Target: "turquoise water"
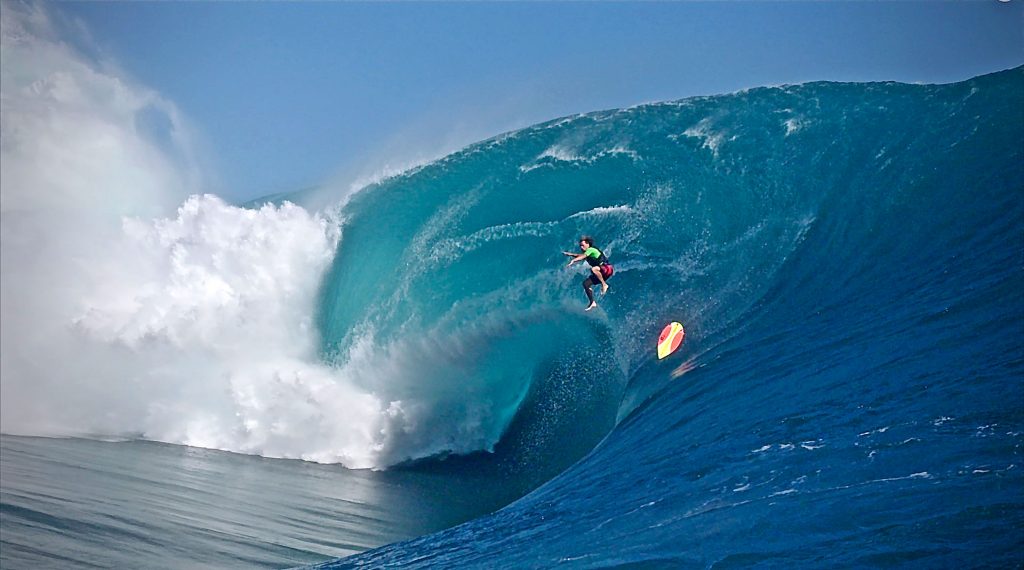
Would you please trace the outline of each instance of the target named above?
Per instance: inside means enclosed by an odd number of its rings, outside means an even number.
[[[493,433],[504,431],[493,460],[519,462],[568,454],[577,437],[603,438],[593,451],[544,486],[500,512],[453,529],[341,561],[328,567],[392,565],[415,567],[587,567],[639,563],[656,566],[1013,565],[1022,562],[1024,389],[1024,74],[1020,68],[952,85],[810,83],[596,113],[555,121],[493,139],[356,196],[345,210],[350,219],[325,287],[319,321],[325,358],[343,355],[366,329],[379,343],[398,342],[419,330],[440,347],[422,352],[418,387],[459,385],[488,410]],[[584,233],[594,235],[618,269],[598,314],[584,313],[580,273],[564,270],[560,253]],[[683,321],[689,334],[681,352],[661,362],[652,355],[658,332],[669,320]],[[466,416],[466,399],[438,399],[431,425]],[[568,399],[552,385],[566,376],[575,387]],[[455,452],[463,441],[442,440]]]
[[[1024,498],[1024,68],[948,85],[808,83],[583,114],[501,135],[356,192],[327,218],[340,232],[320,273],[277,273],[277,282],[316,283],[298,335],[282,334],[280,359],[262,333],[230,340],[264,339],[240,361],[267,366],[198,367],[177,378],[171,360],[158,360],[165,375],[202,386],[178,400],[169,387],[146,410],[163,412],[203,405],[202,423],[167,414],[116,424],[143,437],[267,456],[314,459],[372,471],[153,443],[3,438],[3,567],[68,566],[218,567],[306,565],[403,540],[325,566],[478,567],[595,567],[636,564],[646,567],[1020,566]],[[597,310],[584,313],[583,268],[564,266],[581,233],[592,235],[617,269]],[[672,319],[685,324],[688,338],[678,353],[660,362],[653,354],[658,333]],[[187,237],[199,243],[229,217],[216,202],[190,203],[209,225]],[[240,352],[220,336],[210,343],[218,362]],[[318,191],[291,196],[299,205],[341,200]],[[250,321],[264,322],[268,297],[255,297]],[[179,318],[163,328],[181,337],[192,323]],[[302,220],[275,233],[269,243],[287,238]],[[85,321],[97,331],[114,319]]]

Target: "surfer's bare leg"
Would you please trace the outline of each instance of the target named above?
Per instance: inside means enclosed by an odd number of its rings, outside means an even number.
[[[593,293],[591,287],[591,280],[592,279],[588,278],[583,281],[583,287],[587,296],[589,300],[589,304],[585,310],[588,311],[596,307],[596,302],[594,299]]]
[[[604,278],[600,266],[595,266],[590,268],[594,274],[600,282],[602,289],[602,295],[608,291],[609,287]]]

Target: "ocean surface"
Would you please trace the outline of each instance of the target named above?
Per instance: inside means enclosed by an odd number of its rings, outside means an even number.
[[[294,460],[281,460],[157,442],[17,437],[0,435],[0,565],[4,568],[282,568],[353,554],[387,543],[441,530],[500,507],[521,495],[523,490],[491,487],[479,476],[411,470],[372,471]]]
[[[134,252],[131,266],[106,269],[147,278],[120,280],[116,295],[94,290],[72,320],[73,353],[104,364],[95,379],[66,388],[80,404],[40,428],[29,409],[5,423],[2,441],[2,567],[283,567],[322,563],[324,568],[871,567],[1020,567],[1024,555],[1024,67],[946,85],[807,83],[582,114],[507,133],[351,192],[319,189],[234,207],[212,196],[194,196],[171,218],[127,221],[117,245]],[[617,269],[597,310],[584,313],[583,268],[564,266],[580,235],[591,235]],[[658,361],[654,347],[663,325],[674,320],[686,326],[686,341],[677,353]],[[33,393],[27,383],[4,394]]]

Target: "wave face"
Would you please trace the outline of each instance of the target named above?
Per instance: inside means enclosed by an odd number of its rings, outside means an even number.
[[[326,275],[317,317],[323,358],[353,370],[356,385],[390,403],[386,437],[378,440],[384,462],[506,446],[523,458],[571,456],[580,441],[600,444],[570,469],[504,510],[450,530],[331,564],[340,567],[362,565],[518,567],[631,563],[702,565],[943,564],[956,560],[1009,566],[1019,560],[1019,533],[1024,523],[1024,384],[1024,71],[1020,68],[950,85],[810,83],[580,115],[501,136],[366,190],[345,206],[342,242]],[[599,311],[583,313],[582,274],[559,254],[584,233],[593,235],[618,269]],[[684,322],[688,337],[679,353],[661,362],[653,356],[658,331],[670,319]]]

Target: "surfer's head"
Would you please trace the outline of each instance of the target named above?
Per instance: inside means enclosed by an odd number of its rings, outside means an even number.
[[[592,247],[594,247],[594,241],[592,237],[584,235],[580,239],[580,246],[585,249]]]

